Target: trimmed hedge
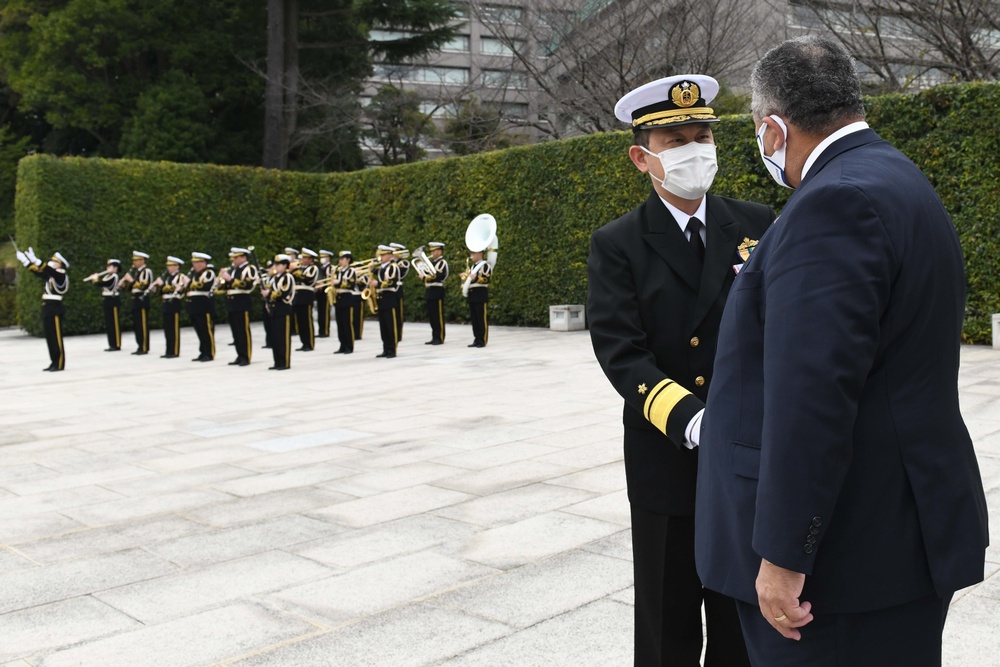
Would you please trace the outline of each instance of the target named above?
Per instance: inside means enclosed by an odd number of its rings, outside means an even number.
[[[499,260],[491,291],[490,318],[495,324],[547,326],[549,304],[585,302],[588,240],[593,230],[627,211],[648,196],[649,179],[636,171],[625,155],[631,133],[615,132],[450,159],[349,173],[320,175],[241,168],[30,156],[20,162],[16,211],[18,243],[48,253],[59,248],[73,263],[73,284],[67,303],[67,333],[93,332],[102,330],[98,291],[78,281],[114,255],[127,260],[132,247],[148,251],[157,274],[167,253],[185,256],[192,250],[204,250],[221,259],[230,245],[256,244],[261,258],[291,244],[354,251],[355,259],[370,257],[376,243],[398,241],[412,248],[432,240],[446,241],[454,277],[449,281],[446,317],[463,321],[468,315],[457,276],[465,262],[464,231],[473,216],[486,211],[498,218]],[[936,187],[957,226],[966,255],[969,291],[965,340],[984,344],[991,339],[989,314],[1000,311],[1000,222],[1000,196],[995,183],[1000,141],[993,124],[1000,107],[999,84],[967,84],[939,87],[915,96],[887,96],[868,100],[869,124],[913,159]],[[774,185],[760,164],[749,116],[731,116],[715,127],[720,166],[713,193],[769,203],[780,209],[791,192]],[[36,335],[40,333],[39,281],[22,279],[17,302],[22,325]],[[422,286],[412,278],[406,284],[407,319],[423,318]]]

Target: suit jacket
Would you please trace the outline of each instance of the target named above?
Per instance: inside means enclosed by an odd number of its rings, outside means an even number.
[[[654,190],[647,201],[627,214],[595,231],[592,237],[588,269],[588,321],[595,353],[607,377],[625,400],[623,415],[625,430],[625,469],[630,502],[650,511],[688,516],[693,513],[697,453],[681,446],[688,421],[703,407],[711,379],[718,327],[726,297],[735,276],[734,265],[743,264],[738,248],[745,238],[760,239],[774,218],[773,210],[763,205],[709,195],[706,206],[707,253],[701,273],[693,248]]]
[[[987,535],[987,509],[975,453],[959,410],[957,380],[965,291],[963,259],[957,236],[940,199],[918,168],[870,129],[839,138],[820,155],[736,280],[722,322],[714,378],[703,423],[697,498],[696,553],[699,574],[705,586],[755,604],[755,579],[762,559],[807,575],[803,597],[819,612],[862,612],[897,605],[935,592],[942,597],[982,579]]]

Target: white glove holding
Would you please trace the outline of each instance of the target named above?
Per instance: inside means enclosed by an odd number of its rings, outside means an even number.
[[[30,261],[25,253],[19,250],[16,253],[16,258],[26,267],[30,265]]]
[[[36,266],[40,266],[42,261],[36,257],[33,251],[33,248],[29,246],[28,250],[25,254],[27,258],[30,262]]]

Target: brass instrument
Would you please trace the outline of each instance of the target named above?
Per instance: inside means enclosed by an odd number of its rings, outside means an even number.
[[[495,265],[497,258],[498,242],[496,234],[497,228],[497,222],[491,214],[485,213],[477,216],[470,222],[466,230],[465,241],[468,248],[471,252],[484,252],[487,262],[492,270]],[[463,275],[464,281],[462,288],[463,296],[467,297],[473,276],[469,267]]]
[[[396,249],[391,253],[398,259],[410,259],[410,250],[403,248],[405,249]]]
[[[436,277],[437,273],[432,260],[427,256],[423,250],[424,246],[420,246],[414,251],[411,266],[416,272],[422,280],[430,280]]]
[[[106,275],[112,272],[109,270],[105,270],[98,273],[93,274],[83,279],[82,278],[83,282],[91,282],[95,283],[101,278]]]

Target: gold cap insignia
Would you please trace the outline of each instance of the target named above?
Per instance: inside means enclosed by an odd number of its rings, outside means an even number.
[[[676,106],[680,107],[687,108],[692,106],[697,103],[700,97],[700,90],[698,85],[689,81],[682,81],[674,86],[671,90],[671,99]]]
[[[738,252],[745,263],[748,260],[751,253],[758,243],[758,240],[752,240],[746,237],[745,237],[742,243],[738,246]]]
[[[638,392],[640,395],[644,395],[648,392],[647,384],[643,383],[638,386]]]

